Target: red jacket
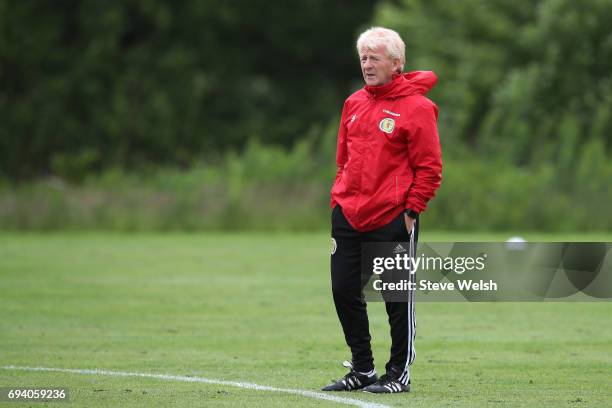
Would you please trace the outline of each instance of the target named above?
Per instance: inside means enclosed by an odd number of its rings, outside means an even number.
[[[345,101],[339,129],[336,161],[338,169],[335,181],[331,191],[331,208],[340,203],[346,218],[353,227],[360,231],[370,231],[386,225],[407,208],[420,212],[425,211],[428,201],[433,198],[441,182],[442,160],[436,122],[438,114],[437,106],[424,95],[436,84],[437,77],[432,71],[414,71],[393,77],[391,82],[381,86],[366,86],[353,94]]]

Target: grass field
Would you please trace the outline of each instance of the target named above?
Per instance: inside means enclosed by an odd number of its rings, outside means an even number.
[[[329,238],[327,234],[286,234],[128,235],[78,234],[0,234],[0,366],[16,366],[107,370],[203,377],[208,379],[246,382],[275,387],[314,391],[346,372],[340,363],[349,357],[331,299],[329,279]],[[522,406],[599,407],[612,406],[612,303],[417,303],[417,359],[412,369],[413,385],[412,393],[380,396],[357,392],[333,395],[396,407],[491,407]],[[56,372],[34,372],[1,368],[0,387],[68,387],[71,401],[56,406],[101,407],[230,407],[343,406],[339,403],[300,395],[178,380]],[[379,372],[388,356],[389,336],[383,304],[374,303],[369,306],[374,353]],[[465,235],[431,234],[422,236],[422,241],[499,240],[509,235]],[[527,235],[531,240],[612,240],[610,235]],[[12,404],[0,401],[0,406],[45,406],[53,403]]]

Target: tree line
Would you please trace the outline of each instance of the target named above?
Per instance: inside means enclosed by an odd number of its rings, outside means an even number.
[[[408,45],[406,69],[433,69],[441,78],[430,96],[440,107],[440,131],[446,155],[502,161],[524,167],[553,162],[563,183],[571,183],[580,165],[593,167],[608,162],[611,147],[612,113],[612,0],[527,0],[465,0],[458,2],[439,0],[406,0],[367,2],[304,0],[288,2],[238,1],[137,1],[110,2],[65,0],[52,2],[0,1],[0,177],[10,180],[25,180],[49,174],[71,177],[116,167],[129,170],[151,165],[187,166],[231,150],[241,152],[250,140],[287,148],[306,138],[320,139],[337,119],[343,99],[361,84],[354,44],[358,32],[371,25],[384,25],[398,30]],[[582,171],[597,174],[597,168]]]

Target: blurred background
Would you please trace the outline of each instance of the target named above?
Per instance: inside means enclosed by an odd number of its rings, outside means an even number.
[[[612,0],[462,0],[406,0],[365,2],[305,0],[287,2],[190,0],[175,2],[158,0],[100,1],[0,1],[0,230],[90,230],[137,231],[200,230],[327,230],[329,226],[329,192],[335,172],[336,133],[343,99],[363,85],[354,42],[361,31],[377,24],[397,30],[406,42],[406,70],[435,70],[440,82],[429,95],[440,107],[439,128],[445,166],[442,186],[423,218],[429,230],[445,231],[609,231],[612,227],[612,33]]]

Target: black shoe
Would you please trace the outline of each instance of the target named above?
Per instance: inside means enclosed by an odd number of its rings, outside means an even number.
[[[381,376],[377,382],[364,388],[363,392],[376,393],[389,393],[410,392],[410,378],[407,378],[400,382],[399,378],[398,373],[392,371],[388,371],[387,373]]]
[[[349,391],[361,389],[369,385],[376,383],[377,379],[377,375],[374,373],[370,376],[357,372],[353,370],[353,364],[348,361],[343,362],[343,366],[352,370],[342,378],[336,380],[332,380],[332,384],[322,388],[322,391]]]

